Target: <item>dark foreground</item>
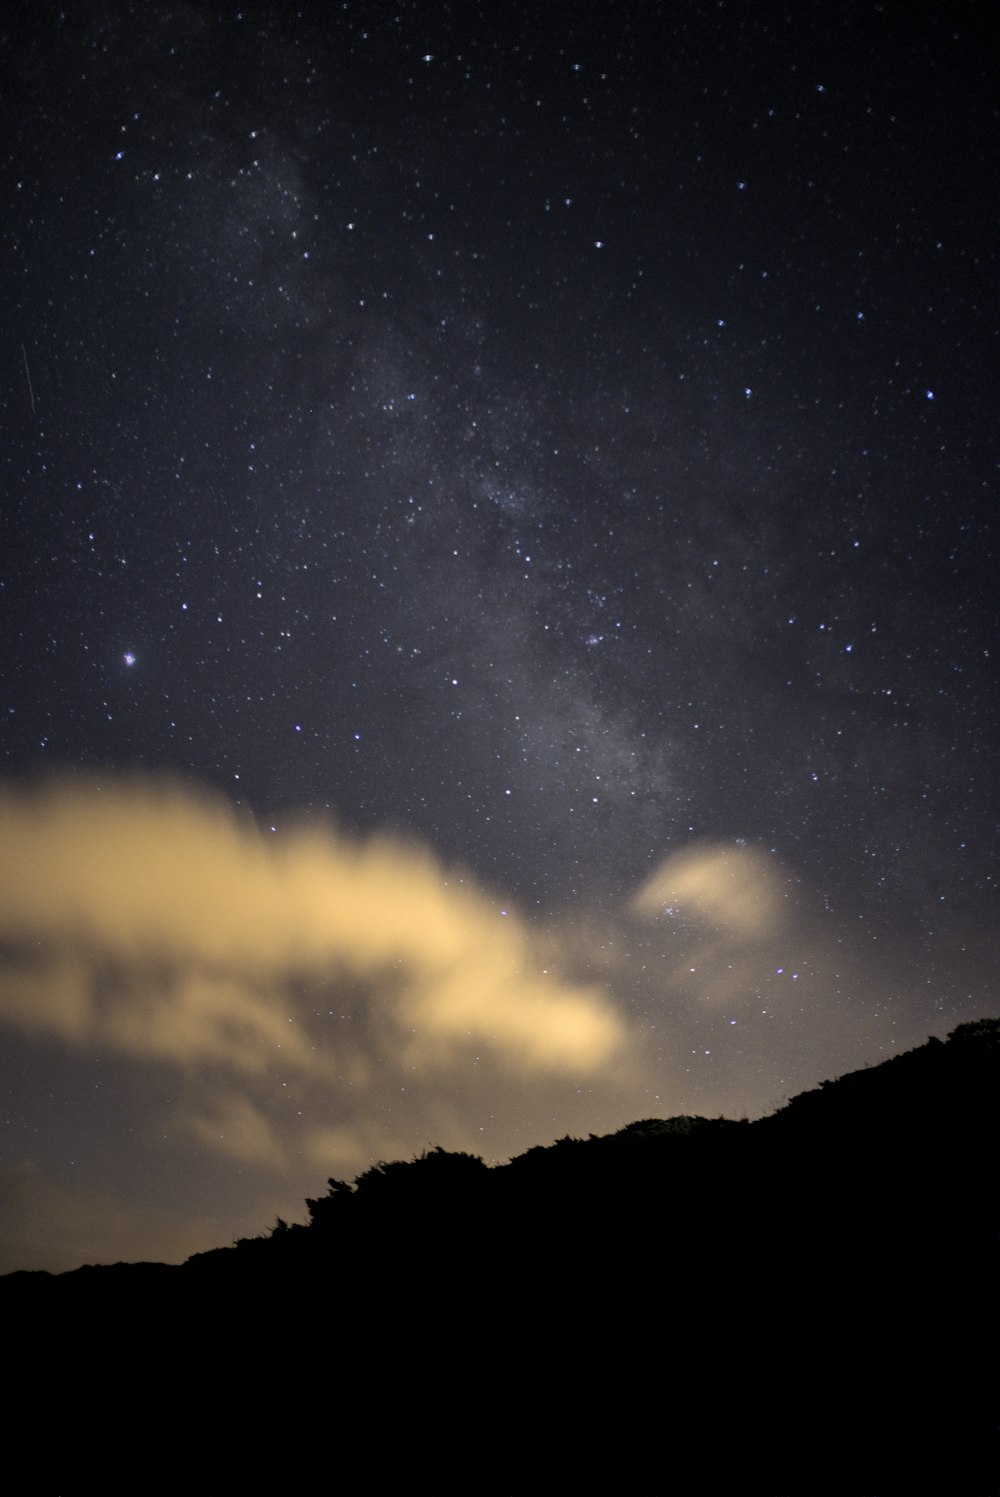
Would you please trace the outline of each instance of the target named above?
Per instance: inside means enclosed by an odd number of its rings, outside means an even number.
[[[635,1124],[608,1139],[566,1140],[489,1171],[472,1157],[435,1152],[409,1164],[382,1166],[310,1203],[311,1223],[172,1266],[144,1264],[0,1278],[8,1440],[19,1492],[343,1492],[709,1494],[996,1497],[998,1468],[996,1103],[1000,1066],[1000,1022],[987,1021],[796,1098],[776,1116],[752,1124],[686,1119]]]

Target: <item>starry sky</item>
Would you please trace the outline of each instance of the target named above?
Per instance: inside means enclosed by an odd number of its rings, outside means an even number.
[[[534,1144],[682,1112],[756,1117],[807,1087],[995,1011],[997,509],[996,96],[982,4],[907,12],[897,4],[577,3],[570,13],[521,3],[82,4],[9,10],[3,23],[2,282],[0,941],[0,1270],[187,1254],[301,1215],[328,1178],[438,1144],[501,1160]]]

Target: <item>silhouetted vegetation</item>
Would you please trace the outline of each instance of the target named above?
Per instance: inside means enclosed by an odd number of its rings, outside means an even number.
[[[1000,1021],[982,1020],[875,1067],[824,1084],[756,1123],[688,1117],[637,1121],[608,1136],[563,1139],[490,1169],[477,1156],[435,1148],[409,1161],[384,1161],[308,1202],[308,1225],[277,1221],[269,1233],[193,1258],[181,1268],[140,1265],[0,1279],[8,1366],[17,1386],[14,1427],[33,1432],[34,1491],[72,1490],[85,1469],[107,1490],[146,1489],[146,1464],[178,1458],[207,1490],[252,1490],[278,1479],[292,1491],[335,1480],[350,1490],[428,1486],[436,1492],[759,1493],[880,1497],[895,1493],[995,1494],[997,1213],[995,1119],[1000,1063]],[[111,1476],[98,1432],[110,1422],[142,1445],[142,1474]]]

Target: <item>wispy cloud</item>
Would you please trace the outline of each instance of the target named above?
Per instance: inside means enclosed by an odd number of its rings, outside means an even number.
[[[739,938],[770,937],[778,932],[783,920],[782,902],[784,897],[773,861],[756,848],[730,842],[724,843],[695,843],[666,858],[631,901],[633,910],[644,917],[679,911]]]
[[[423,1073],[446,1069],[473,1051],[516,1076],[593,1078],[614,1062],[628,1044],[627,1025],[599,988],[564,980],[543,960],[530,928],[517,914],[422,849],[383,837],[357,841],[328,826],[305,825],[277,837],[216,799],[175,783],[70,779],[30,791],[7,789],[0,797],[0,840],[6,852],[0,880],[0,935],[7,953],[0,974],[0,1017],[24,1031],[53,1034],[72,1045],[109,1048],[191,1069],[219,1067],[250,1079],[276,1067],[301,1077],[362,1080],[384,1063]],[[315,994],[336,995],[325,1008],[353,1008],[356,1024],[341,1040],[338,1027],[325,1024]],[[273,1154],[271,1141],[247,1118],[238,1135],[259,1140],[261,1156]]]

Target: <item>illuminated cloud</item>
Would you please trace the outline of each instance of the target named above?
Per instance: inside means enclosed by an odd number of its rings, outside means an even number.
[[[184,1120],[190,1131],[212,1150],[243,1163],[261,1165],[280,1170],[288,1164],[287,1156],[274,1128],[260,1109],[247,1096],[229,1095],[212,1102],[209,1111],[192,1111]]]
[[[22,1030],[188,1066],[222,1065],[251,1078],[276,1065],[303,1076],[364,1075],[383,1061],[420,1068],[450,1065],[463,1051],[480,1049],[517,1074],[591,1076],[619,1055],[628,1039],[623,1022],[599,990],[567,983],[541,967],[528,927],[470,883],[449,875],[429,853],[386,838],[355,841],[325,825],[271,836],[224,803],[173,783],[72,779],[29,792],[9,789],[0,794],[0,841],[6,853],[0,879],[0,935],[8,954],[0,975],[0,1017]],[[308,985],[325,985],[367,1006],[365,1043],[339,1051],[298,994]],[[258,1132],[243,1127],[239,1135],[269,1147]]]
[[[402,1158],[436,1144],[502,1158],[565,1131],[611,1131],[635,1117],[728,1108],[754,1061],[747,1109],[770,1104],[802,1070],[804,1016],[835,1043],[846,953],[830,950],[814,918],[788,897],[792,879],[774,857],[738,843],[696,843],[670,855],[619,915],[589,910],[564,926],[529,927],[516,911],[417,847],[384,837],[360,840],[315,823],[273,835],[222,801],[177,784],[111,777],[0,791],[0,1021],[20,1045],[57,1040],[70,1075],[100,1060],[103,1091],[89,1089],[73,1166],[90,1180],[110,1143],[125,1181],[149,1148],[165,1180],[184,1179],[191,1221],[136,1209],[82,1186],[53,1183],[68,1167],[59,1154],[0,1181],[18,1225],[0,1233],[0,1266],[71,1266],[88,1258],[174,1257],[265,1228],[276,1210],[292,1219],[327,1174],[350,1178],[378,1159]],[[256,1171],[262,1182],[252,1211],[244,1194]],[[607,994],[628,994],[634,1021]],[[63,1234],[55,1259],[41,1246]]]
[[[632,911],[649,918],[668,912],[695,917],[737,937],[759,937],[775,933],[782,921],[782,895],[771,860],[758,850],[738,843],[699,843],[669,856],[633,898]]]
[[[348,1170],[365,1157],[390,1156],[394,1150],[376,1147],[372,1148],[362,1129],[346,1126],[318,1128],[307,1131],[305,1139],[305,1150],[308,1158],[324,1170]]]
[[[669,932],[661,978],[669,998],[695,1020],[696,1031],[707,1024],[710,1012],[721,1015],[755,1009],[761,1018],[787,1007],[786,998],[802,972],[814,973],[818,947],[815,929],[790,894],[790,878],[774,856],[740,842],[698,841],[668,856],[631,900],[630,914]],[[815,998],[815,985],[811,980],[797,991]]]

